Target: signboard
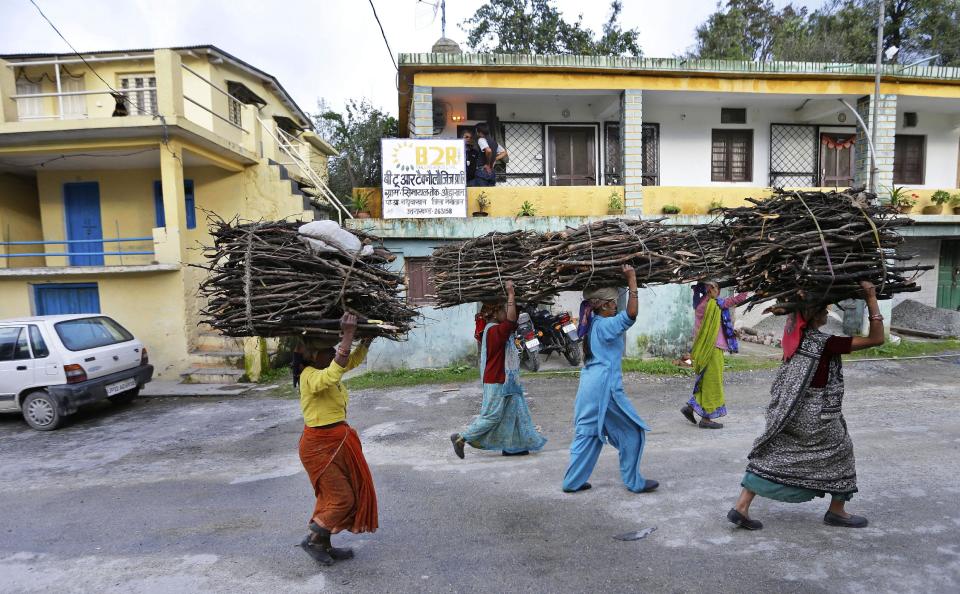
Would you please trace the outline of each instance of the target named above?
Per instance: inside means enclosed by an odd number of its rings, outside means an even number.
[[[463,140],[455,139],[382,139],[382,168],[383,214],[384,219],[407,218],[439,218],[466,217],[467,206],[465,153]]]

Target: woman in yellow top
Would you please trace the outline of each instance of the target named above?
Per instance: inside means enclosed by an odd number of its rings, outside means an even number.
[[[331,535],[346,530],[356,533],[376,531],[378,524],[377,501],[372,477],[364,456],[357,432],[345,422],[349,396],[341,381],[343,374],[364,362],[370,343],[365,341],[351,353],[357,322],[356,316],[346,313],[341,320],[342,338],[335,348],[324,345],[304,344],[305,367],[300,376],[300,400],[305,426],[299,445],[299,455],[314,488],[316,503],[308,525],[310,532],[300,546],[320,564],[327,565],[353,557],[352,549],[332,547]]]

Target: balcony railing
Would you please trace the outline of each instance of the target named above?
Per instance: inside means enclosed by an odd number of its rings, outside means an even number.
[[[154,256],[154,250],[140,250],[122,249],[120,244],[131,243],[154,242],[154,237],[115,238],[109,239],[61,240],[12,241],[0,242],[0,258],[9,263],[9,258],[44,257],[62,257],[69,258],[69,266],[104,266],[104,257],[119,257],[119,265],[123,265],[123,256]],[[45,251],[34,251],[18,253],[8,253],[11,246],[49,246],[47,245],[66,246],[66,251],[51,252]],[[113,251],[107,251],[102,244],[117,244],[117,249]],[[70,245],[89,249],[70,251]]]

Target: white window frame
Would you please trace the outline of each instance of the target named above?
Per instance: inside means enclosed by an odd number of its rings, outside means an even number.
[[[127,97],[127,107],[128,115],[151,115],[157,110],[156,72],[142,72],[140,73],[127,73],[118,75],[119,91]],[[134,81],[138,79],[144,79],[141,87],[128,86],[124,87],[124,81]],[[145,109],[140,109],[139,104],[141,98]]]

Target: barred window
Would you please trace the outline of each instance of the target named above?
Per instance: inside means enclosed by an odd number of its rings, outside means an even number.
[[[713,129],[712,137],[711,180],[719,182],[747,182],[752,181],[752,150],[753,130],[733,130]]]
[[[925,137],[921,135],[896,135],[894,153],[894,184],[924,184],[925,147]]]
[[[157,105],[156,78],[154,74],[137,74],[120,76],[120,87],[126,99],[127,108],[130,115],[151,115],[155,113]]]

